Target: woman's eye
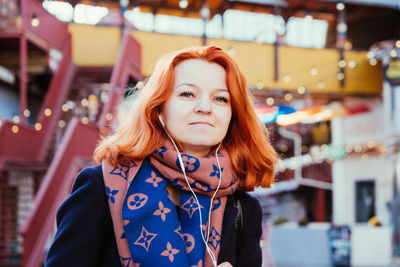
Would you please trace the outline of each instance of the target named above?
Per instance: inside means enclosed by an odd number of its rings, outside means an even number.
[[[180,96],[185,97],[194,97],[194,94],[192,92],[186,91],[187,92],[182,92],[180,95]]]
[[[229,101],[227,97],[219,96],[218,96],[214,99],[218,102],[228,103]]]

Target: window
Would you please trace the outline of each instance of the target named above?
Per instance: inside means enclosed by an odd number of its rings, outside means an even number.
[[[362,181],[356,182],[356,222],[360,223],[363,222],[367,222],[371,217],[375,216],[375,181],[372,180],[368,181]]]

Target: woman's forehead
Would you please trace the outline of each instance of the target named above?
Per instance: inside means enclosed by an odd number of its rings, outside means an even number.
[[[193,85],[198,86],[210,86],[214,88],[227,89],[226,80],[226,76],[225,69],[221,66],[219,64],[198,59],[189,59],[191,60],[186,60],[179,64],[175,68],[175,87],[185,84]]]

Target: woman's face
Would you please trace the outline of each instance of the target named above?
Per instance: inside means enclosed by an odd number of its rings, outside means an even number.
[[[161,113],[162,118],[168,131],[175,141],[178,141],[182,147],[184,153],[199,157],[206,156],[209,152],[211,147],[220,143],[226,135],[230,123],[232,112],[229,91],[226,84],[226,76],[224,68],[217,64],[198,59],[190,59],[182,62],[175,67],[175,83],[172,95],[163,105]]]

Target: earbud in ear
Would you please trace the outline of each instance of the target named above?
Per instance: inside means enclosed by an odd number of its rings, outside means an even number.
[[[165,124],[162,118],[161,114],[159,114],[159,119],[163,127],[165,127]]]

